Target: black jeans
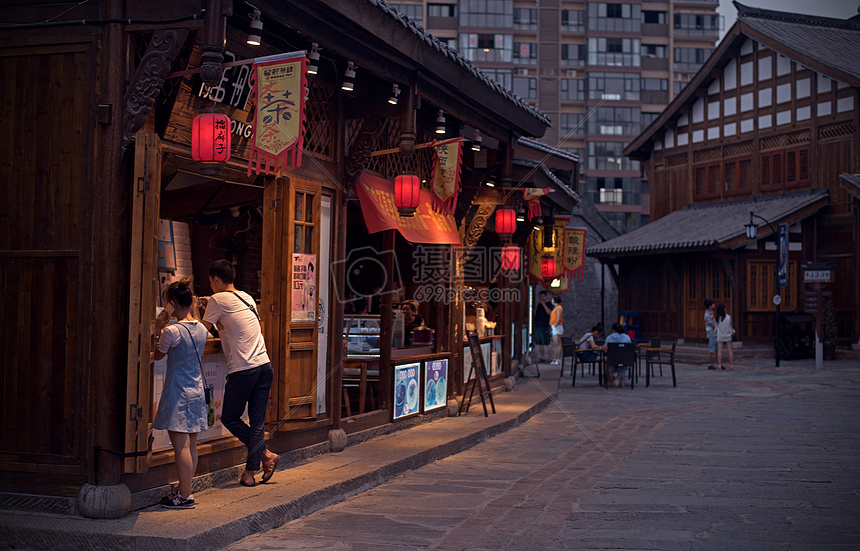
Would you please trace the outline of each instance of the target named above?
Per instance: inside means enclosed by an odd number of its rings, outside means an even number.
[[[232,373],[227,376],[221,418],[223,425],[248,448],[246,464],[246,469],[252,471],[260,470],[262,456],[266,448],[264,441],[264,426],[269,392],[273,382],[273,371],[270,362],[257,367]],[[247,403],[250,427],[241,417]]]

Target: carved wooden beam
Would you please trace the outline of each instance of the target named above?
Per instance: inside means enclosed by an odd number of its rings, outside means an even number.
[[[476,245],[486,226],[489,218],[495,209],[495,205],[489,204],[480,204],[464,235],[463,246],[464,252],[467,252]]]
[[[363,119],[362,127],[347,156],[345,167],[346,188],[349,189],[353,188],[363,170],[367,165],[371,153],[376,150],[380,134],[384,126],[383,120],[379,118]]]
[[[186,42],[189,33],[188,29],[163,29],[155,32],[139,65],[127,89],[124,102],[122,145],[124,150],[128,148],[134,136],[143,126],[154,104],[156,98],[162,89],[165,77],[169,74],[172,64]]]

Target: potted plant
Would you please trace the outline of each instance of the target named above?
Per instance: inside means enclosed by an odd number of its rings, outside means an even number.
[[[834,304],[832,298],[829,298],[824,301],[823,306],[822,331],[823,335],[823,360],[836,360],[835,350],[836,346],[837,328]]]

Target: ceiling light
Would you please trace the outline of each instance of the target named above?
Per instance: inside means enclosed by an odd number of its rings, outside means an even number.
[[[319,51],[320,49],[318,43],[314,42],[313,41],[310,52],[308,54],[308,58],[307,73],[311,75],[316,75],[318,71],[319,57],[320,59]]]
[[[355,65],[352,61],[348,61],[348,66],[344,74],[344,79],[342,85],[342,90],[347,91],[354,91],[355,71]]]
[[[482,142],[482,138],[480,135],[479,130],[475,129],[474,135],[471,148],[474,151],[480,151]]]
[[[399,98],[400,90],[398,84],[392,84],[392,92],[388,102],[393,105],[397,105]]]
[[[485,182],[485,185],[488,187],[495,187],[495,183],[489,180]]]
[[[436,122],[437,124],[435,132],[438,134],[443,134],[446,132],[445,125],[446,120],[442,108],[438,112]]]
[[[250,15],[250,22],[247,40],[247,44],[257,46],[261,44],[261,34],[263,26],[261,19],[261,11],[255,8]]]

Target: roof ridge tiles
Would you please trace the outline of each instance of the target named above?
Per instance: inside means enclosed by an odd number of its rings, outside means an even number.
[[[822,27],[842,28],[848,30],[856,30],[860,31],[860,21],[853,19],[842,19],[816,15],[802,14],[772,10],[761,8],[746,6],[735,0],[733,2],[737,10],[737,15],[738,19],[760,19]]]

